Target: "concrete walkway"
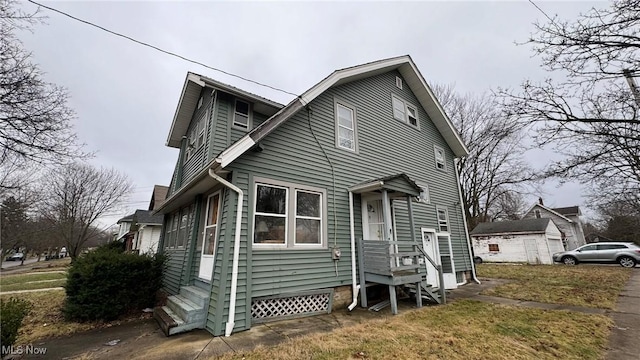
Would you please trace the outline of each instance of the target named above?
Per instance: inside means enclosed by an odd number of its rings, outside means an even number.
[[[616,310],[610,313],[615,325],[609,338],[609,350],[606,357],[607,360],[636,360],[640,359],[640,268],[636,267],[630,280],[619,296],[616,306]]]
[[[35,355],[25,356],[26,359],[71,359],[75,358],[90,359],[207,359],[229,352],[243,353],[251,350],[257,346],[272,346],[294,337],[321,332],[329,332],[336,329],[369,321],[392,316],[388,307],[377,313],[358,307],[352,312],[341,310],[335,311],[331,314],[269,323],[256,326],[249,330],[235,334],[230,337],[213,337],[203,329],[166,338],[153,319],[142,320],[108,328],[89,331],[62,338],[47,339],[32,345],[37,348],[46,348],[46,355]],[[640,267],[633,271],[632,277],[620,297],[615,311],[522,301],[479,295],[483,290],[509,282],[502,280],[487,279],[481,284],[468,284],[450,292],[448,296],[449,302],[461,299],[470,299],[494,303],[554,310],[565,310],[596,314],[605,314],[611,316],[616,325],[611,334],[607,359],[626,360],[638,360],[640,352],[640,273]],[[399,301],[400,312],[413,309],[416,305],[411,301]]]

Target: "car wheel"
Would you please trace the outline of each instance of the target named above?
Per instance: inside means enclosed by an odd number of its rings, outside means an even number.
[[[627,256],[623,256],[618,259],[618,262],[622,267],[631,268],[636,266],[636,260],[631,257]]]
[[[578,263],[577,259],[571,256],[566,256],[562,258],[562,262],[566,265],[575,265]]]

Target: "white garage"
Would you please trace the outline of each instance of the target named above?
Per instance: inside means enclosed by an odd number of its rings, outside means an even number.
[[[470,233],[473,248],[474,256],[481,258],[483,262],[520,262],[534,264],[553,264],[552,253],[564,251],[561,232],[550,218],[537,218],[512,221],[491,222],[478,224]]]

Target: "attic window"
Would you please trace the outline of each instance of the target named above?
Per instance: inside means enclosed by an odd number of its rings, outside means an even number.
[[[235,108],[233,122],[234,126],[245,130],[249,130],[249,105],[247,102],[236,100],[235,103]]]
[[[397,76],[396,75],[395,81],[396,87],[399,87],[397,88],[402,89],[403,87],[403,83],[401,78]]]
[[[535,213],[535,217],[537,218],[541,218],[541,214],[540,210],[537,209],[533,212]]]
[[[392,95],[392,99],[393,117],[398,120],[419,129],[418,114],[417,107],[414,106],[394,95]]]

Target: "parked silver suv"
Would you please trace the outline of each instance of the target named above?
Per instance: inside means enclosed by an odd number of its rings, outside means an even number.
[[[604,242],[600,243],[595,243],[584,245],[574,250],[556,253],[552,255],[554,262],[561,262],[567,265],[575,265],[581,262],[602,263],[618,263],[624,267],[633,267],[640,262],[640,246],[633,243],[617,242]]]

